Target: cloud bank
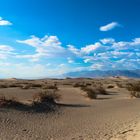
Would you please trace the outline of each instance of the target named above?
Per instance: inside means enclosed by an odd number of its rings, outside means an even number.
[[[5,75],[9,76],[22,77],[37,77],[35,78],[42,77],[55,77],[64,73],[73,71],[88,70],[102,70],[125,69],[140,69],[140,38],[135,38],[130,41],[117,41],[113,38],[107,38],[99,39],[99,41],[89,44],[79,48],[73,45],[68,45],[64,46],[57,36],[47,36],[47,35],[41,38],[35,36],[31,36],[27,39],[21,40],[17,40],[17,45],[26,45],[25,53],[23,54],[19,52],[12,46],[0,44],[0,49],[0,73],[3,74],[3,78]],[[32,52],[28,51],[27,48],[34,50]]]

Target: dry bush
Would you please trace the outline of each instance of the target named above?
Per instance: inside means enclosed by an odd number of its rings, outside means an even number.
[[[83,82],[77,82],[73,84],[73,87],[82,87],[80,88],[86,87],[86,84]]]
[[[103,85],[103,83],[99,82],[98,83],[94,83],[91,87],[92,87],[98,91],[98,94],[104,95],[108,95],[107,91],[106,90]]]
[[[108,89],[116,87],[113,85],[108,85],[107,87]]]
[[[131,98],[132,97],[140,98],[140,83],[134,83],[132,84],[128,84],[127,87],[126,87],[128,91],[130,91]]]
[[[61,96],[57,93],[56,94],[56,90],[45,90],[41,92],[36,94],[33,96],[33,100],[32,107],[34,111],[38,112],[38,111],[40,112],[53,111],[55,110],[57,106],[56,101],[60,99]]]
[[[34,95],[33,96],[33,102],[38,103],[48,102],[51,103],[55,103],[55,101],[58,101],[61,97],[58,93],[57,94],[55,90],[45,90],[43,91],[38,93]]]
[[[7,82],[7,83],[0,84],[0,88],[9,88],[20,87],[20,84],[18,83],[11,83]]]
[[[86,86],[91,86],[93,84],[91,83],[85,83]]]
[[[19,102],[16,98],[13,97],[8,99],[9,98],[7,98],[3,95],[0,96],[0,107],[3,108],[16,109],[22,111],[26,111],[30,112],[28,111],[35,112],[39,112],[43,113],[41,112],[55,111],[55,110],[57,107],[57,105],[55,101],[60,99],[60,95],[54,92],[47,91],[43,91],[43,92],[37,94],[33,96],[33,100],[32,104],[27,104]]]
[[[81,89],[86,92],[88,97],[94,99],[98,98],[97,97],[97,95],[108,95],[108,94],[104,87],[100,86],[95,85],[97,86],[92,86],[82,87]]]
[[[20,105],[22,103],[19,103],[15,97],[13,97],[9,99],[8,99],[3,95],[1,95],[0,98],[0,107],[16,107]]]
[[[6,84],[2,84],[1,83],[0,88],[8,88],[8,85]]]
[[[126,88],[126,84],[125,83],[119,82],[120,83],[116,83],[119,88]]]
[[[80,83],[75,83],[74,82],[73,87],[80,87]]]
[[[88,97],[92,99],[96,99],[98,94],[98,91],[95,89],[90,87],[85,87],[84,90],[85,92],[86,90],[87,96]]]
[[[34,88],[38,88],[42,87],[42,85],[37,83],[26,83],[28,84],[24,84],[20,85],[21,89],[27,89]]]
[[[19,84],[15,83],[10,83],[12,84],[8,84],[9,89],[11,86],[11,88],[14,87],[19,87]]]
[[[42,87],[42,84],[36,83],[31,83],[30,86],[33,87]]]
[[[104,95],[108,95],[108,94],[104,87],[102,86],[99,87],[98,86],[96,90],[98,90],[99,94]]]
[[[19,86],[22,88],[20,89],[30,89],[31,87],[31,85],[30,84],[27,84]]]
[[[58,88],[56,84],[50,85],[52,84],[48,85],[50,84],[46,85],[44,85],[43,84],[42,89],[53,89],[58,90]]]

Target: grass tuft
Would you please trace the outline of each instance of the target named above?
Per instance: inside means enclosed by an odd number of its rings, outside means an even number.
[[[133,99],[133,97],[138,98],[140,98],[140,83],[134,83],[132,84],[133,83],[130,84],[126,87],[129,92],[130,90],[130,95]]]

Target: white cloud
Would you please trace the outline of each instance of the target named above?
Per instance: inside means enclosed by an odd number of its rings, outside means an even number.
[[[67,45],[69,51],[73,53],[73,54],[80,55],[80,50],[76,48],[74,47],[76,46],[71,45]]]
[[[66,65],[62,63],[63,64],[59,64],[58,67],[64,67]]]
[[[88,54],[97,50],[102,46],[98,41],[97,43],[96,43],[92,45],[88,45],[85,47],[81,48],[81,52],[87,54]]]
[[[116,39],[110,38],[104,38],[106,39],[101,39],[100,42],[96,42],[95,44],[86,46],[80,49],[78,49],[78,53],[79,51],[81,55],[77,55],[80,56],[84,63],[90,63],[91,67],[88,66],[89,70],[102,69],[106,70],[111,69],[132,69],[136,68],[139,69],[140,67],[140,38],[136,38],[129,42],[125,41],[120,41],[118,42],[114,40]],[[88,68],[86,67],[85,67],[86,70]],[[102,44],[100,43],[101,41],[102,43]],[[84,67],[83,69],[84,71]]]
[[[115,39],[111,38],[107,38],[101,39],[97,42],[84,46],[86,47],[76,48],[75,46],[71,45],[67,45],[67,48],[63,47],[62,44],[56,36],[46,36],[42,38],[34,37],[36,36],[30,36],[32,37],[26,40],[18,41],[17,42],[25,44],[29,46],[30,47],[34,48],[34,53],[30,54],[32,53],[27,54],[28,52],[29,51],[24,52],[24,55],[13,55],[17,58],[23,58],[27,59],[28,62],[26,64],[29,64],[28,68],[25,64],[20,65],[21,66],[25,67],[25,69],[20,69],[18,65],[13,66],[16,68],[21,71],[27,70],[31,72],[29,72],[24,75],[24,77],[33,71],[30,69],[35,65],[31,65],[31,64],[35,64],[36,65],[38,60],[43,60],[39,62],[43,63],[42,62],[47,64],[35,66],[38,70],[39,71],[34,71],[34,73],[30,75],[33,76],[38,72],[42,72],[41,74],[37,74],[37,76],[47,75],[54,76],[67,72],[75,70],[94,70],[101,69],[99,70],[117,69],[140,68],[140,38],[136,38],[131,41],[116,41]],[[4,59],[5,55],[4,52],[9,53],[11,56],[14,50],[11,46],[1,45],[0,48],[0,58]],[[45,61],[44,61],[44,58],[48,58]],[[78,63],[81,62],[85,62],[81,64]],[[74,66],[72,65],[70,64],[74,64]]]
[[[6,59],[10,56],[16,54],[12,51],[14,51],[14,48],[8,45],[0,45],[0,59]]]
[[[36,53],[32,54],[21,55],[17,55],[18,58],[28,58],[32,60],[32,61],[36,61],[40,58],[43,57],[47,57],[56,56],[54,57],[60,56],[66,58],[68,61],[68,63],[72,63],[74,57],[77,57],[84,58],[85,63],[89,62],[89,58],[87,59],[88,56],[90,56],[94,57],[94,60],[98,58],[98,57],[108,58],[112,56],[115,57],[121,55],[128,55],[128,52],[130,55],[130,50],[131,50],[136,53],[139,54],[140,49],[139,48],[140,42],[140,38],[137,38],[129,42],[122,41],[118,42],[116,42],[113,38],[109,38],[101,39],[101,43],[99,42],[93,43],[95,44],[88,45],[79,49],[72,45],[68,45],[68,48],[66,48],[62,47],[62,44],[56,36],[45,36],[45,37],[40,39],[40,38],[33,36],[31,38],[26,40],[20,41],[17,42],[22,43],[23,43],[35,48]],[[0,49],[12,51],[14,49],[7,46],[0,46],[2,48]]]
[[[116,27],[120,26],[120,24],[116,22],[111,22],[113,23],[110,23],[106,25],[100,27],[100,31],[108,31],[114,29]]]
[[[106,38],[99,40],[104,44],[112,44],[116,41],[112,38]]]
[[[39,63],[34,64],[30,63],[10,63],[0,62],[0,68],[1,78],[9,78],[13,77],[18,78],[37,78],[58,77],[66,72],[70,70],[69,68],[65,67],[65,64],[61,64],[54,68],[47,66],[47,63],[46,65],[42,64],[37,64]]]
[[[97,63],[92,65],[91,64],[90,69],[94,70],[92,69],[97,70],[101,70],[104,66],[105,65],[98,63],[100,64]]]
[[[90,58],[86,58],[85,60],[84,58],[84,63],[87,63],[91,61],[91,59]]]
[[[0,26],[12,25],[13,24],[9,21],[7,20],[4,20],[1,16],[0,18]]]
[[[17,40],[18,43],[20,43],[28,45],[35,48],[35,52],[37,52],[31,55],[19,55],[16,57],[21,58],[30,58],[32,62],[33,61],[37,61],[42,57],[47,57],[60,56],[66,53],[65,50],[64,46],[63,48],[62,45],[62,44],[56,36],[48,36],[46,35],[45,37],[41,38],[39,38],[35,36],[31,36],[31,38],[26,40]]]
[[[68,57],[68,59],[67,57],[68,63],[74,63],[74,60],[72,58]]]
[[[8,51],[9,52],[14,50],[11,46],[7,45],[0,45],[0,51]]]

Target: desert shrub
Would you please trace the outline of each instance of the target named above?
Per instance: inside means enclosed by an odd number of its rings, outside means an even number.
[[[98,90],[98,94],[105,95],[107,95],[108,94],[104,87],[102,86],[99,87],[98,86],[96,90]]]
[[[135,83],[131,84],[132,83],[128,84],[126,88],[127,88],[128,91],[130,91],[131,98],[132,97],[140,98],[140,83]]]
[[[95,89],[90,87],[85,87],[84,90],[85,92],[86,90],[87,96],[88,97],[92,99],[96,99],[98,94],[98,91]]]
[[[2,84],[1,83],[0,88],[8,88],[8,85],[6,84]]]
[[[116,84],[118,85],[117,86],[120,88],[125,88],[125,84],[120,82]]]
[[[91,86],[93,84],[91,83],[85,83],[86,86]]]
[[[13,87],[19,87],[19,84],[15,83],[12,83],[7,86],[12,88]]]
[[[49,85],[44,85],[43,84],[42,89],[53,89],[58,90],[58,88],[56,84],[51,85],[47,84]]]
[[[81,87],[82,88],[87,86],[86,83],[82,82],[77,82],[73,84],[73,87]]]
[[[22,90],[23,89],[30,89],[31,87],[31,85],[29,84],[25,84],[20,86]]]
[[[63,85],[72,85],[72,83],[63,83]]]
[[[113,88],[114,88],[114,85],[108,85],[107,87],[108,89]]]
[[[34,95],[33,96],[33,102],[38,103],[48,102],[55,103],[56,100],[57,102],[60,98],[61,97],[60,94],[56,93],[56,91],[54,90],[45,90],[43,91],[38,93]]]
[[[15,98],[14,97],[7,99],[9,98],[7,98],[3,95],[0,96],[0,107],[3,108],[15,109],[23,111],[39,112],[43,113],[41,112],[55,111],[55,110],[57,107],[57,105],[55,101],[59,99],[60,97],[60,95],[54,92],[53,92],[44,91],[34,95],[33,98],[33,102],[30,103],[32,104],[28,104],[20,102]]]
[[[1,95],[0,98],[0,107],[15,107],[20,105],[22,103],[19,103],[15,97],[9,98],[11,99],[5,99],[7,98],[3,95]]]
[[[97,86],[92,86],[82,87],[81,89],[86,92],[88,97],[94,99],[98,98],[97,97],[97,95],[108,95],[108,94],[104,87],[100,86],[95,85]]]
[[[31,87],[42,87],[42,84],[34,83],[30,84]]]
[[[99,81],[97,81],[93,84],[99,87],[103,86],[103,83]]]
[[[69,77],[66,77],[67,78],[64,78],[68,80],[73,78]]]
[[[56,101],[60,99],[61,96],[57,93],[56,94],[56,90],[46,90],[44,91],[43,91],[34,95],[33,97],[33,101],[32,106],[33,110],[37,111],[36,112],[40,111],[38,112],[42,111],[40,112],[44,111],[42,112],[47,111],[55,111],[55,110],[57,106]]]
[[[74,82],[73,87],[80,87],[80,83],[75,83]]]

